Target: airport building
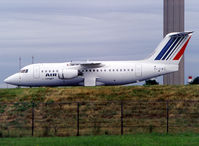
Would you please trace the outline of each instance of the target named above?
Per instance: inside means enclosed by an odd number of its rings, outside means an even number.
[[[179,32],[184,31],[184,0],[164,0],[164,20],[163,35],[166,36],[166,34],[170,33],[171,32]],[[179,67],[179,71],[177,72],[171,73],[163,76],[163,84],[166,85],[184,85],[184,55],[180,63]]]

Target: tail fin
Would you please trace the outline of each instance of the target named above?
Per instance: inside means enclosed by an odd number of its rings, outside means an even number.
[[[179,64],[180,61],[183,55],[187,45],[191,37],[193,32],[176,32],[174,33],[170,33],[165,36],[165,37],[158,46],[151,57],[148,59],[151,61],[156,61],[162,63],[166,63]]]

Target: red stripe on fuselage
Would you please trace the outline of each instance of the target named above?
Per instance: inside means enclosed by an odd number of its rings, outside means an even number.
[[[173,60],[179,60],[184,53],[185,50],[191,37],[192,36],[190,36],[186,43],[184,45],[174,58]]]

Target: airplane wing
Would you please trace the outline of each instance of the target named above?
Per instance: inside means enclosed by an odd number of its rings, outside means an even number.
[[[88,62],[72,62],[69,64],[74,65],[79,65],[84,68],[99,68],[105,66],[100,62],[94,62],[88,61],[90,62],[86,61]]]

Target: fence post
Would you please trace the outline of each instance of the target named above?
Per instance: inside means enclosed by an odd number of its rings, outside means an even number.
[[[77,136],[79,136],[79,101],[77,104]]]
[[[121,135],[123,135],[123,101],[121,101]]]
[[[34,106],[35,106],[33,101],[32,104],[32,136],[34,136]]]
[[[167,99],[166,105],[167,117],[166,115],[167,123],[167,135],[169,131],[169,104]]]

